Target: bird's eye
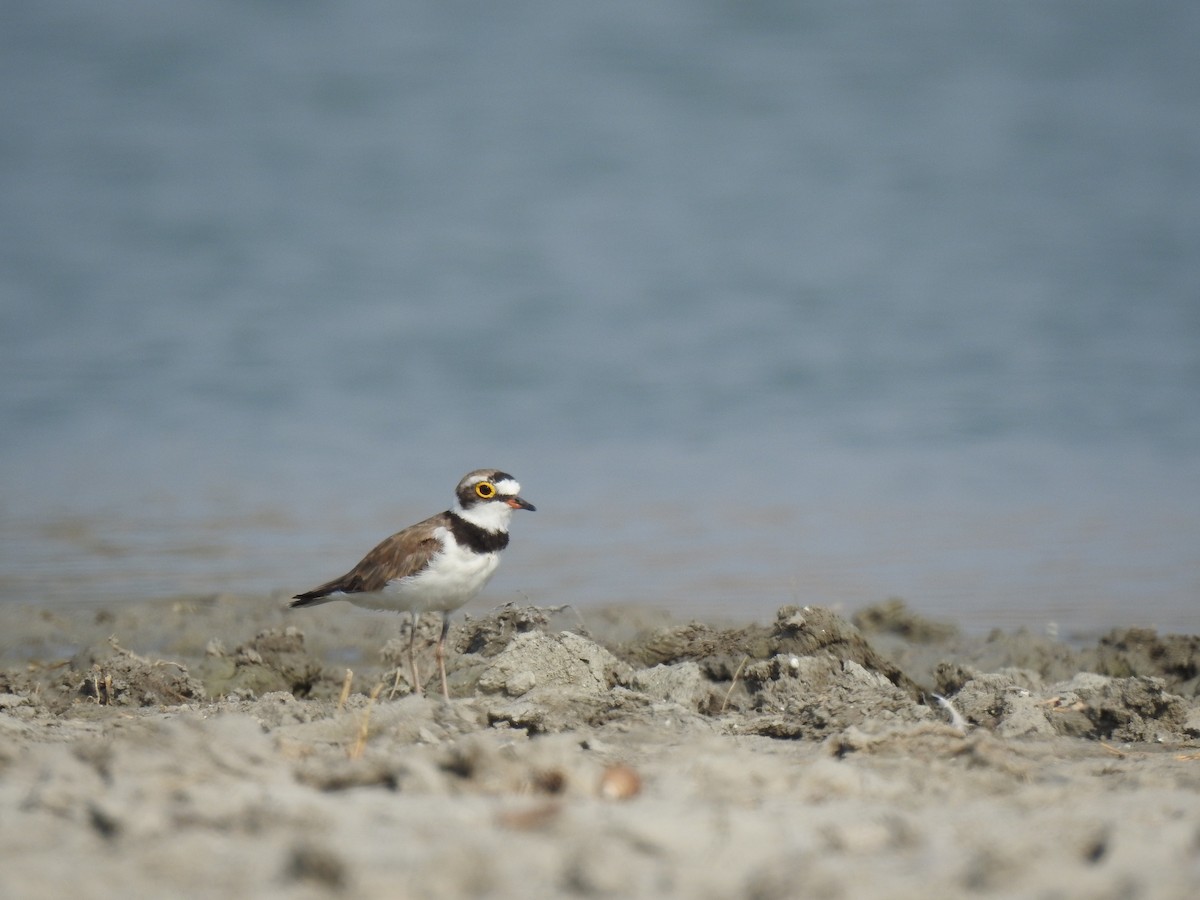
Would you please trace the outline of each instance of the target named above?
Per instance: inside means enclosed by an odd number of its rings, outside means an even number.
[[[496,488],[492,483],[485,481],[475,484],[475,492],[479,498],[487,500],[493,498],[496,494]]]

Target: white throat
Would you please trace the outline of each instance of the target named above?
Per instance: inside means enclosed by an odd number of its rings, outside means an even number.
[[[501,501],[491,501],[477,504],[469,509],[465,509],[460,505],[456,504],[454,510],[455,514],[467,521],[489,532],[497,533],[507,532],[514,509]]]

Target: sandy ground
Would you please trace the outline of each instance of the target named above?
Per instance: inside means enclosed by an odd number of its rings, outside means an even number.
[[[860,612],[852,622],[821,608],[784,608],[773,622],[722,628],[618,608],[587,614],[512,607],[458,621],[451,635],[451,702],[410,693],[397,618],[340,605],[287,613],[282,599],[218,597],[67,612],[15,607],[0,610],[0,897],[349,897],[572,896],[728,898],[953,896],[1121,898],[1200,897],[1200,638],[1117,631],[1089,647],[1072,647],[1025,633],[966,638],[951,625],[923,621],[896,601]],[[432,618],[417,635],[424,672],[432,672]]]

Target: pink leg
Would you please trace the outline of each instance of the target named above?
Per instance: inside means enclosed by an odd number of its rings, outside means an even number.
[[[449,627],[449,619],[447,614],[443,613],[441,633],[436,648],[436,655],[439,668],[442,690],[445,699],[450,700],[448,688],[446,671],[445,666],[445,643]]]
[[[413,693],[420,696],[422,689],[419,677],[417,665],[415,657],[415,639],[419,617],[415,611],[411,613],[412,621],[410,635],[409,653],[413,687]]]

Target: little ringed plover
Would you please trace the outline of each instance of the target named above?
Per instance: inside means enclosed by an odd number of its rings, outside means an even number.
[[[364,608],[410,613],[413,627],[409,643],[409,657],[415,692],[421,692],[413,646],[418,618],[423,612],[442,612],[442,625],[436,652],[443,695],[449,699],[445,666],[445,643],[449,625],[448,613],[464,605],[479,593],[497,569],[500,551],[509,543],[508,527],[514,510],[535,510],[534,506],[519,496],[521,485],[509,474],[495,469],[478,469],[463,476],[456,489],[454,506],[386,538],[346,574],[294,597],[289,607],[302,608],[342,599]]]

